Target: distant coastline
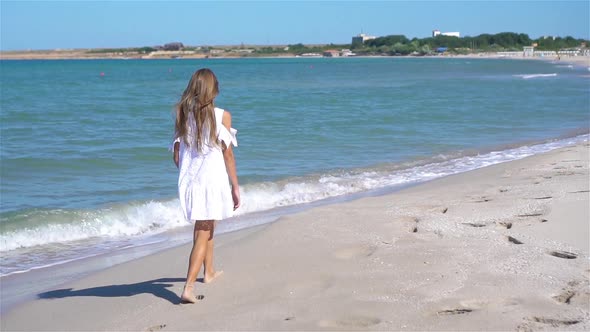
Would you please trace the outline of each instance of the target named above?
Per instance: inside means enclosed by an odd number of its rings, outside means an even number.
[[[0,51],[0,60],[90,60],[109,59],[116,60],[139,59],[145,60],[156,59],[226,59],[249,58],[305,58],[305,56],[287,53],[279,54],[267,54],[263,55],[259,54],[231,52],[236,47],[219,47],[226,50],[223,53],[207,54],[183,51],[151,52],[151,54],[139,54],[136,52],[97,52],[98,49],[69,49],[17,51]],[[366,58],[380,58],[384,57],[395,58],[439,58],[506,59],[538,60],[553,61],[560,61],[590,68],[590,56],[582,56],[541,57],[537,56],[530,57],[518,56],[507,56],[500,53],[502,52],[480,52],[465,54],[441,54],[418,56],[420,55],[362,55],[353,57]]]
[[[460,32],[443,33],[434,29],[432,37],[408,39],[405,35],[370,36],[362,33],[352,37],[351,44],[319,44],[259,45],[253,44],[227,45],[186,45],[179,41],[171,42],[162,45],[135,47],[93,48],[39,50],[24,50],[0,51],[0,60],[101,59],[170,59],[243,58],[342,57],[358,56],[369,57],[408,57],[453,57],[457,56],[515,58],[536,58],[561,60],[567,58],[590,57],[590,41],[571,37],[545,36],[535,39],[530,38],[528,34],[509,32],[460,37]]]

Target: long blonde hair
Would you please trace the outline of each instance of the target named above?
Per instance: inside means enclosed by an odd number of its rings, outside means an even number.
[[[175,132],[177,137],[181,137],[187,145],[197,144],[197,150],[202,152],[204,128],[208,128],[208,145],[218,145],[216,122],[214,110],[214,98],[219,94],[218,81],[214,73],[209,68],[203,68],[195,72],[192,76],[180,100],[176,106],[176,111]],[[189,125],[187,121],[191,112],[196,120],[197,132],[195,136],[195,142],[189,142],[187,133]]]

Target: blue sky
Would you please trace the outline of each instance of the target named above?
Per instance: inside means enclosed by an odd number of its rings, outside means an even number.
[[[352,36],[361,32],[377,36],[403,34],[410,38],[422,38],[430,36],[433,29],[461,32],[461,36],[473,36],[483,33],[515,32],[526,33],[533,38],[551,35],[590,39],[590,1],[516,1],[292,1],[212,1],[10,1],[0,0],[1,28],[0,50],[8,50],[155,46],[175,41],[190,45],[286,44],[350,43]]]

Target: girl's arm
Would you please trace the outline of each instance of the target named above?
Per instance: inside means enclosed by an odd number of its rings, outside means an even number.
[[[238,180],[235,161],[233,150],[230,143],[227,147],[222,141],[223,147],[223,154],[226,168],[232,189],[232,197],[234,204],[234,211],[240,206],[240,197]],[[231,115],[228,111],[224,111],[222,119],[222,123],[230,132],[231,124]]]
[[[179,166],[179,147],[180,143],[179,142],[175,142],[174,144],[174,148],[173,159],[175,164],[178,169]]]

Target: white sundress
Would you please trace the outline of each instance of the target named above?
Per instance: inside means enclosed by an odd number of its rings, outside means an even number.
[[[202,137],[203,143],[202,152],[198,152],[195,140],[197,129],[196,122],[191,112],[188,119],[187,137],[189,142],[195,142],[188,146],[181,137],[176,137],[174,142],[180,142],[179,157],[179,169],[178,188],[180,204],[187,221],[200,220],[221,220],[233,216],[233,202],[229,180],[221,146],[208,145],[209,130],[204,130]],[[228,131],[222,122],[224,110],[220,108],[214,108],[218,140],[228,147],[232,144],[237,147],[236,131],[233,127]]]

